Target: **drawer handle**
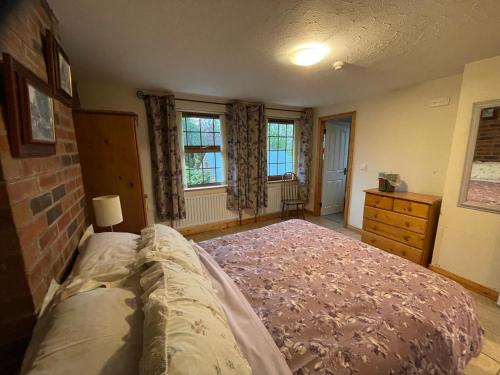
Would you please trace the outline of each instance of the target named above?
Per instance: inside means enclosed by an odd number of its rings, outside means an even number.
[[[410,227],[411,224],[409,222],[405,222],[405,226],[408,227]]]
[[[412,208],[410,207],[409,206],[407,210],[409,211],[407,212],[412,212]]]
[[[410,236],[406,235],[402,238],[406,241],[409,241],[409,237]]]

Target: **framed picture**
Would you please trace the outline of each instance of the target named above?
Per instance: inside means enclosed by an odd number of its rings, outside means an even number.
[[[46,30],[46,34],[44,40],[45,57],[46,61],[48,76],[54,90],[54,96],[68,106],[73,106],[73,85],[71,64],[68,57],[53,35],[49,30]]]
[[[37,76],[14,59],[8,54],[4,53],[2,64],[4,83],[4,93],[6,104],[6,121],[8,136],[13,157],[22,157],[43,156],[55,154],[56,133],[55,127],[54,104],[51,87],[41,80]]]

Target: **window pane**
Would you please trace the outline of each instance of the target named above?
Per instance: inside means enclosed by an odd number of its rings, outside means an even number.
[[[293,121],[286,122],[275,120],[277,121],[270,120],[268,123],[268,176],[280,176],[286,172],[293,171],[294,159],[294,125]]]
[[[281,150],[286,150],[287,140],[285,137],[281,137],[279,138],[278,139],[278,149]]]
[[[278,148],[278,139],[280,138],[274,137],[270,137],[269,140],[269,150],[277,150]]]
[[[185,156],[186,178],[188,186],[192,186],[206,184],[219,183],[223,183],[222,162],[221,152],[209,152],[207,153],[186,153]]]
[[[205,146],[213,146],[214,144],[214,133],[210,133],[212,132],[208,133],[201,133],[202,139],[202,145]]]
[[[182,132],[182,139],[183,145],[187,145],[186,132]]]
[[[222,182],[223,180],[223,173],[222,168],[216,168],[216,181],[218,182]]]
[[[277,168],[277,164],[271,164],[269,168],[268,175],[271,176],[277,176],[278,174]]]
[[[187,135],[187,145],[192,146],[200,146],[201,144],[201,135],[198,131],[197,133],[193,132],[188,132]]]
[[[268,136],[278,136],[279,130],[279,126],[280,125],[276,124],[269,123],[268,130]]]
[[[200,119],[196,117],[187,117],[186,119],[187,127],[187,131],[191,131],[198,132],[200,131]]]
[[[277,152],[278,151],[270,151],[268,155],[268,159],[269,163],[276,163],[278,159]]]
[[[215,153],[216,167],[218,168],[222,168],[222,156],[220,152],[216,152],[218,153]]]
[[[214,122],[214,132],[221,132],[221,128],[220,119],[215,119]]]
[[[219,133],[214,133],[214,145],[220,146],[221,144],[221,134]]]
[[[278,152],[278,163],[285,163],[286,161],[286,152],[285,150],[281,150],[279,151]]]
[[[209,118],[200,118],[201,130],[203,132],[213,132],[213,119]]]
[[[286,172],[285,167],[286,169],[286,165],[284,164],[278,164],[278,175],[282,175]]]

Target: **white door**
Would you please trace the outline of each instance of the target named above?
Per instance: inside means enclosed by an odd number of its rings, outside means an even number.
[[[348,159],[349,129],[349,125],[345,124],[329,124],[327,123],[325,127],[326,132],[325,135],[323,169],[322,201],[321,211],[321,215],[325,215],[343,212],[344,208],[346,180],[347,163]]]

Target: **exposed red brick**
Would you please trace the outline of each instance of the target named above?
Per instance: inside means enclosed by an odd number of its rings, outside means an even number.
[[[38,185],[36,178],[28,178],[30,179],[23,180],[16,182],[11,183],[7,185],[7,189],[9,194],[10,200],[12,203],[16,203],[27,198],[35,196],[39,194],[39,190]]]
[[[39,176],[39,181],[40,189],[45,190],[49,189],[53,187],[57,184],[57,174],[53,172],[43,175]]]

